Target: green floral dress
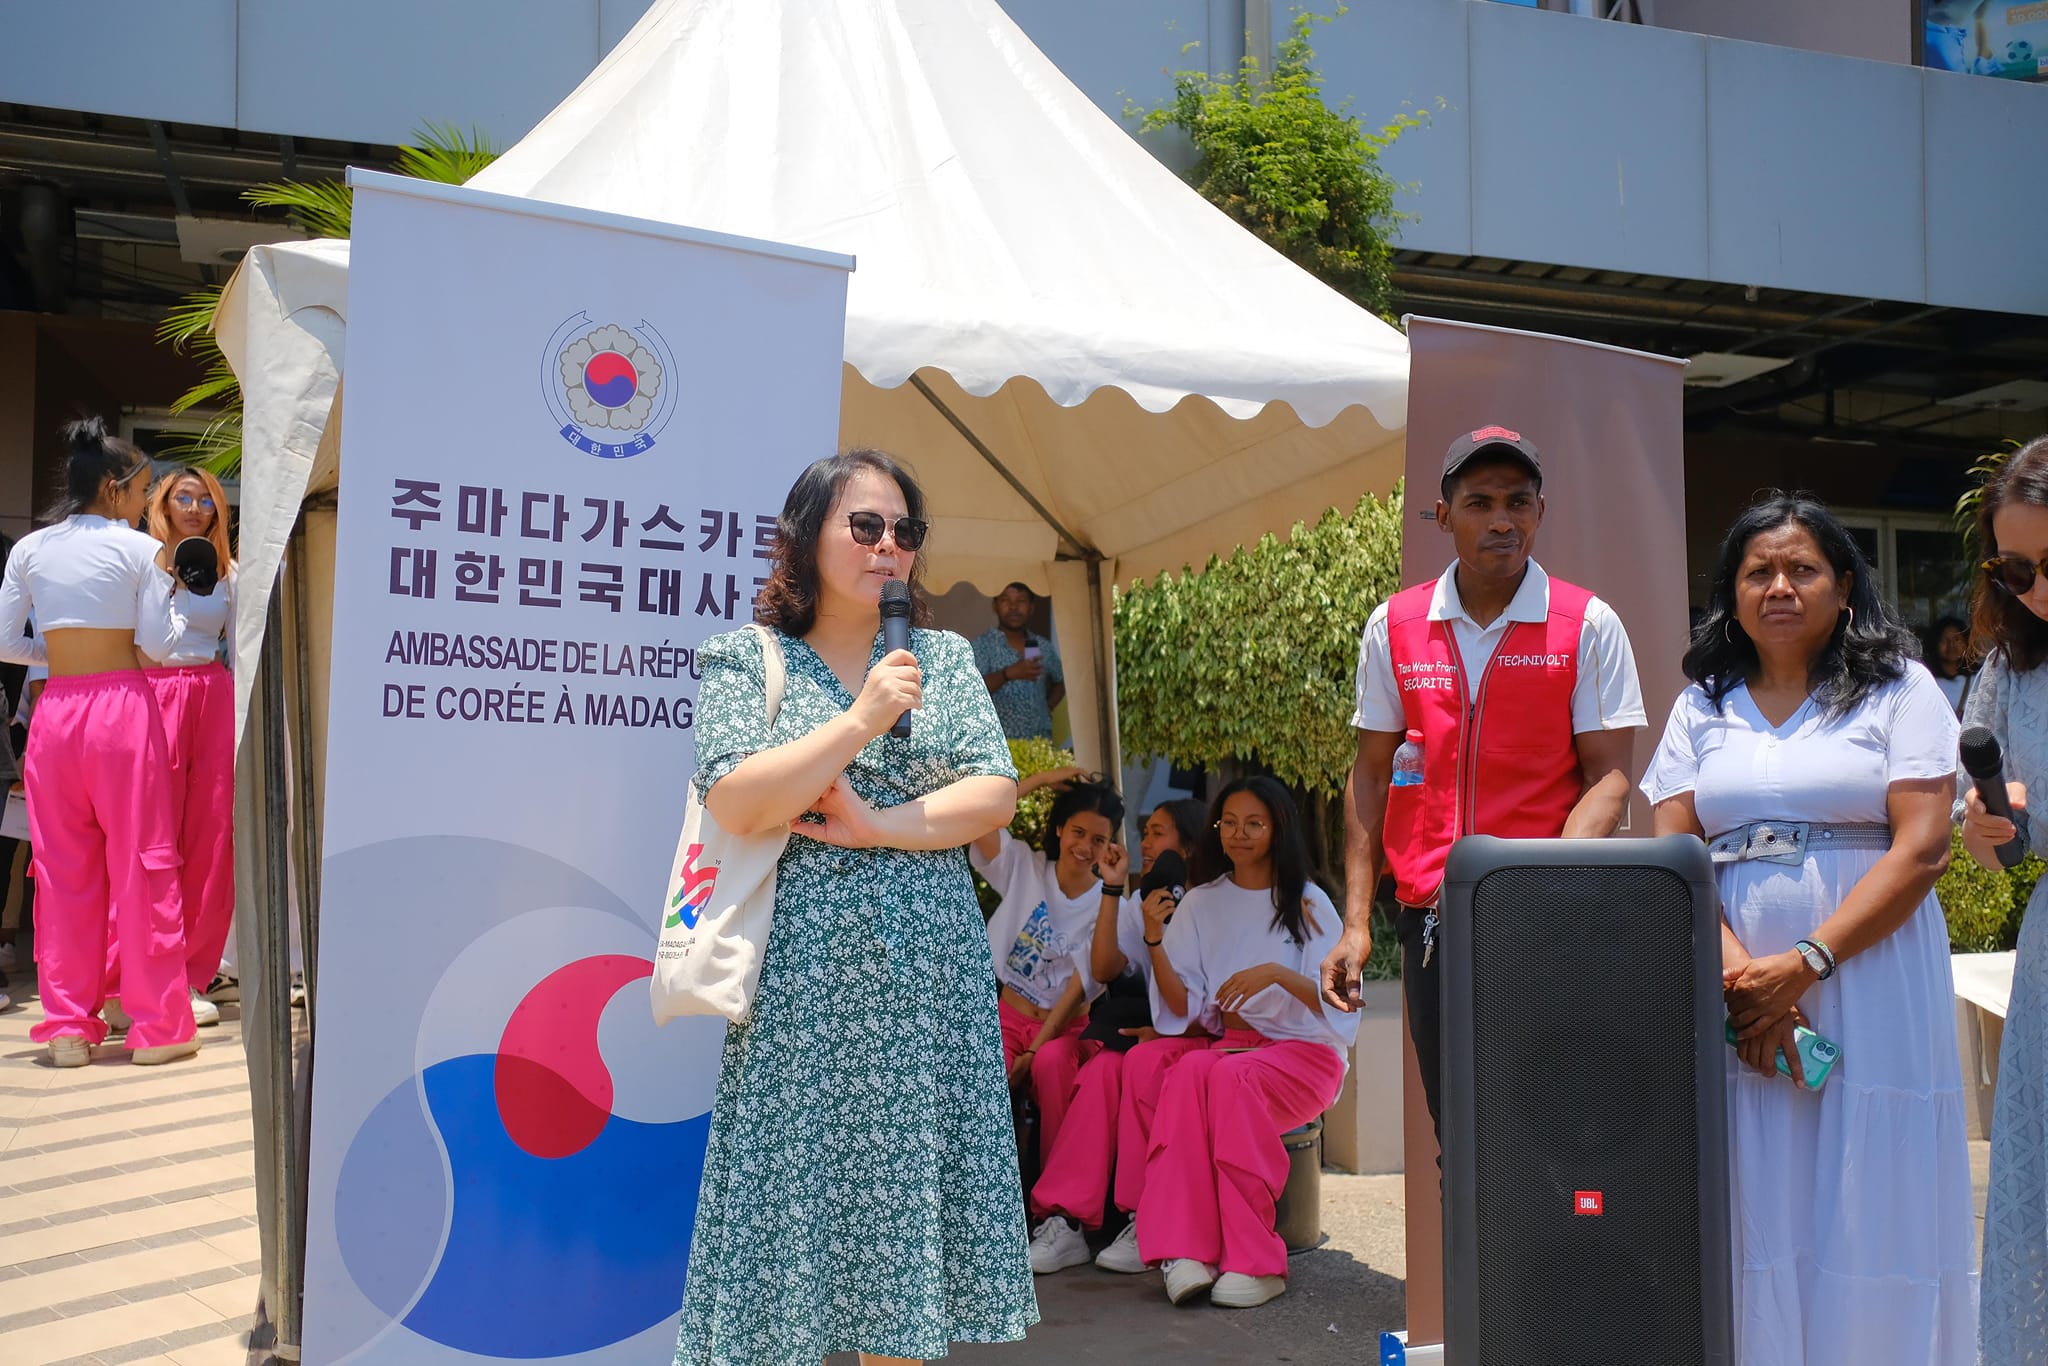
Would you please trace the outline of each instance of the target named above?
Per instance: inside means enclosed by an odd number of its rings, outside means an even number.
[[[1017,1341],[1037,1319],[990,957],[964,851],[843,850],[796,835],[779,864],[774,922],[749,1023],[728,1027],[685,1289],[676,1366],[815,1366],[826,1353],[854,1350],[914,1358],[944,1357],[951,1341]],[[972,775],[1015,776],[1006,743],[966,642],[954,633],[918,630],[912,644],[924,668],[924,701],[909,738],[871,741],[846,769],[854,790],[875,807],[898,805]],[[705,641],[696,721],[699,789],[706,791],[751,753],[796,739],[845,712],[853,700],[831,669],[802,641],[782,634],[788,684],[774,730],[764,734],[764,672],[758,636],[741,630]]]

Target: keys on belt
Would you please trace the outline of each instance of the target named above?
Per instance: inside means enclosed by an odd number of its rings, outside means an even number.
[[[1433,956],[1435,935],[1440,920],[1436,910],[1432,909],[1425,913],[1423,925],[1423,948],[1422,967],[1429,967]]]

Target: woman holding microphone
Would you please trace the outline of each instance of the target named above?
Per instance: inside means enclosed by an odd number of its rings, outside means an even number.
[[[1991,1135],[1990,1178],[1985,1204],[1980,1341],[1981,1366],[2041,1366],[2048,1361],[2048,909],[2048,878],[2036,884],[2020,931],[2001,1053]],[[2039,814],[2048,784],[2048,578],[2040,569],[2048,559],[2048,438],[2039,438],[2014,453],[1984,487],[1976,527],[1984,577],[1973,594],[1974,643],[1990,651],[1964,713],[1967,724],[1988,727],[2002,744],[2009,799],[2017,820],[2028,825],[2034,852],[2048,852],[2048,825]],[[1991,816],[1966,776],[1962,807],[1964,848],[1983,868],[2001,870],[1998,848],[2018,835],[2014,822]]]
[[[58,1067],[84,1066],[108,1029],[102,1018],[109,926],[119,936],[132,1062],[156,1065],[198,1051],[188,989],[169,763],[156,697],[137,666],[137,652],[161,660],[184,630],[170,575],[155,564],[159,543],[134,529],[149,485],[149,461],[135,445],[107,435],[99,419],[67,425],[67,490],[52,525],[22,538],[0,578],[0,660],[50,666],[26,755],[25,777],[36,880],[37,946],[45,1020],[30,1031]],[[23,635],[30,611],[35,613],[39,636]]]
[[[779,520],[773,574],[755,609],[785,654],[787,683],[776,723],[765,725],[765,669],[759,633],[739,630],[704,643],[697,723],[698,784],[711,815],[729,832],[794,831],[778,868],[774,918],[748,1023],[728,1026],[685,1290],[676,1366],[771,1366],[857,1350],[868,1363],[944,1356],[951,1341],[1017,1341],[1036,1318],[988,942],[963,848],[1012,819],[1017,785],[1007,746],[965,640],[945,632],[913,630],[910,651],[883,652],[879,608],[882,585],[896,579],[917,588],[925,499],[910,475],[885,453],[859,449],[813,463],[793,485]],[[905,710],[916,711],[909,739],[888,734]]]

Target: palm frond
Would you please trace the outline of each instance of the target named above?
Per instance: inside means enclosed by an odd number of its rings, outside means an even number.
[[[2014,451],[2020,448],[2022,443],[2008,438],[2003,449],[1991,451],[1979,457],[1969,469],[1969,485],[1958,498],[1953,510],[1953,517],[1958,530],[1967,535],[1973,531],[1982,500],[1984,486],[2001,468]]]
[[[239,381],[224,355],[218,355],[208,367],[202,380],[175,400],[168,410],[174,415],[196,408],[239,408],[241,397]]]
[[[401,147],[394,167],[400,174],[438,183],[463,184],[497,158],[499,154],[477,129],[465,133],[451,124],[429,122],[415,131],[416,145]]]
[[[242,411],[238,408],[220,413],[202,432],[168,443],[164,452],[167,458],[206,469],[218,478],[232,480],[239,477],[242,460]]]
[[[210,285],[188,294],[172,307],[157,329],[157,341],[181,352],[192,351],[204,357],[209,351],[218,352],[212,333],[212,323],[224,286]]]
[[[296,224],[314,238],[344,238],[349,236],[352,213],[352,194],[346,185],[339,181],[323,180],[303,182],[291,181],[259,184],[245,192],[243,198],[253,206],[285,209]]]

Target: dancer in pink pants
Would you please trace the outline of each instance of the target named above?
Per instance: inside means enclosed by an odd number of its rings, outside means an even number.
[[[1103,783],[1071,781],[1056,795],[1048,819],[1043,856],[1002,829],[975,841],[969,850],[971,864],[1003,898],[986,926],[999,992],[998,1015],[1013,1088],[1029,1085],[1039,1112],[1040,1160],[1051,1151],[1064,1119],[1075,1073],[1099,1046],[1080,1047],[1077,1037],[1086,1025],[1085,1006],[1097,988],[1087,974],[1087,955],[1102,883],[1095,867],[1111,844],[1124,812],[1120,795]]]
[[[203,994],[220,969],[234,910],[233,824],[233,682],[219,657],[233,632],[235,575],[226,526],[224,491],[209,472],[188,468],[166,477],[151,491],[144,525],[161,544],[155,560],[160,568],[175,573],[177,548],[186,541],[205,540],[212,548],[216,570],[209,576],[191,568],[178,599],[186,628],[159,663],[152,662],[145,673],[157,697],[167,743],[179,853],[187,977],[195,1020],[201,1026],[219,1023],[219,1011]],[[109,993],[118,993],[119,952],[110,957]]]
[[[145,1064],[165,1062],[198,1051],[186,980],[176,827],[172,812],[168,757],[156,697],[137,666],[137,653],[160,660],[184,628],[171,577],[154,563],[159,543],[133,529],[148,487],[149,460],[131,443],[107,436],[98,419],[67,426],[67,490],[55,524],[22,538],[0,578],[0,660],[48,664],[52,676],[37,705],[24,772],[37,885],[35,938],[45,1019],[30,1030],[57,1067],[83,1066],[108,1029],[102,1018],[109,923],[120,937],[132,1061]],[[41,635],[23,634],[33,610]]]
[[[1087,1232],[1100,1228],[1108,1205],[1112,1169],[1117,1165],[1125,1058],[1136,1045],[1152,1057],[1159,1047],[1139,1042],[1154,1035],[1148,992],[1155,954],[1163,965],[1162,931],[1185,888],[1185,853],[1198,843],[1206,814],[1201,803],[1189,800],[1164,804],[1149,814],[1142,828],[1141,851],[1146,873],[1131,896],[1118,896],[1131,871],[1126,851],[1119,845],[1106,850],[1100,865],[1105,882],[1090,948],[1090,975],[1106,989],[1092,1005],[1089,1027],[1068,1051],[1045,1047],[1034,1070],[1034,1080],[1050,1084],[1055,1076],[1066,1081],[1066,1109],[1056,1142],[1046,1152],[1040,1178],[1031,1191],[1029,1210],[1034,1225],[1030,1247],[1034,1273],[1047,1274],[1090,1261]],[[1138,1254],[1134,1222],[1126,1219],[1114,1240],[1092,1259],[1102,1269],[1137,1274],[1147,1269]],[[1139,1150],[1130,1165],[1142,1174],[1144,1154]]]
[[[1120,1133],[1120,1147],[1141,1138],[1147,1155],[1136,1202],[1139,1250],[1147,1262],[1162,1264],[1168,1296],[1178,1305],[1205,1293],[1221,1307],[1255,1307],[1286,1291],[1286,1250],[1273,1222],[1289,1167],[1282,1135],[1324,1112],[1341,1088],[1356,1019],[1321,1003],[1316,972],[1343,928],[1329,898],[1308,879],[1309,860],[1297,813],[1284,788],[1270,777],[1251,777],[1224,786],[1210,809],[1217,819],[1197,850],[1191,887],[1162,938],[1171,969],[1154,978],[1154,1017],[1162,1032],[1198,1030],[1214,1037],[1170,1057],[1161,1052],[1152,1111],[1128,1103],[1124,1115],[1138,1133]],[[1139,1087],[1137,1050],[1126,1067],[1126,1099]]]

